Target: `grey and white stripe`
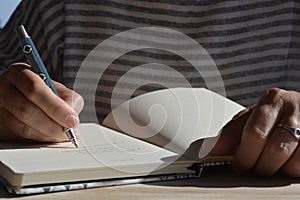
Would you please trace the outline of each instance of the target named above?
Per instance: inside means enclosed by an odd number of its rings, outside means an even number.
[[[77,71],[90,51],[103,41],[112,36],[131,29],[143,27],[163,27],[181,32],[192,38],[204,47],[216,64],[222,75],[226,91],[228,97],[246,106],[254,104],[263,91],[272,87],[278,87],[300,91],[299,83],[300,75],[299,53],[300,43],[300,3],[295,0],[249,0],[245,1],[195,0],[100,0],[67,0],[63,1],[57,0],[24,0],[18,7],[9,22],[0,32],[0,65],[2,71],[13,62],[25,60],[19,49],[14,32],[15,27],[19,24],[24,24],[37,46],[53,78],[63,82],[70,87],[73,87]],[[130,52],[116,59],[106,70],[100,81],[96,93],[95,104],[100,122],[110,110],[112,91],[117,81],[129,70],[141,65],[149,63],[158,63],[169,66],[184,75],[193,87],[206,87],[205,82],[189,62],[181,57],[170,52],[156,49],[142,49]],[[159,72],[160,69],[151,66],[142,72],[131,77],[123,84],[124,88],[118,96],[126,95],[138,80],[150,78],[154,80],[162,80],[175,87],[180,86],[183,82],[179,77],[169,77]],[[164,41],[179,48],[187,47],[171,35],[166,35]],[[86,69],[86,78],[82,87],[89,91],[89,81],[93,81],[92,67]],[[163,87],[156,85],[140,87],[133,96]],[[125,38],[123,42],[130,44],[138,43],[142,41]],[[107,55],[115,50],[107,48]],[[164,36],[160,34],[155,36],[162,40]],[[88,121],[88,115],[81,120]]]

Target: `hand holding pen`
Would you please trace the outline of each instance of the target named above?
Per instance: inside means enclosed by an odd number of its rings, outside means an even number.
[[[54,86],[57,90],[58,96],[51,90],[37,74],[32,71],[33,69],[28,65],[24,63],[15,63],[8,68],[0,77],[0,118],[1,122],[0,127],[0,140],[18,141],[31,140],[45,142],[61,142],[70,140],[63,131],[62,127],[67,127],[72,128],[78,126],[78,115],[82,109],[83,105],[83,100],[81,96],[58,82],[52,81]]]

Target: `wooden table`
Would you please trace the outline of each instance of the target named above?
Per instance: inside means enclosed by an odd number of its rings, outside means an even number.
[[[45,200],[52,199],[84,199],[88,200],[97,199],[104,199],[108,200],[113,199],[120,199],[124,200],[129,199],[190,199],[188,200],[195,199],[199,200],[208,199],[228,199],[232,200],[237,199],[249,199],[253,200],[266,199],[279,200],[288,199],[300,199],[300,179],[291,179],[278,176],[270,178],[264,178],[258,177],[252,174],[242,175],[234,174],[230,167],[224,167],[220,168],[216,168],[206,169],[202,177],[195,179],[154,183],[119,186],[82,190],[62,192],[28,196],[17,197],[9,194],[0,186],[0,198],[15,199],[26,199],[30,200],[41,199]]]

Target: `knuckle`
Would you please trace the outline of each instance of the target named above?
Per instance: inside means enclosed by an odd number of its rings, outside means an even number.
[[[33,130],[29,127],[25,125],[24,126],[22,132],[22,133],[21,137],[27,139],[31,139],[32,131]]]
[[[28,120],[33,117],[34,117],[35,113],[31,106],[27,104],[20,104],[22,105],[18,105],[15,109],[16,109],[16,116],[19,120],[24,122],[24,121]]]
[[[8,69],[5,72],[6,77],[10,80],[19,79],[21,77],[24,70],[25,69],[29,69],[29,66],[27,64],[23,63],[15,63],[11,65],[10,65]]]
[[[40,84],[35,81],[31,79],[28,79],[24,84],[25,91],[27,98],[30,98],[28,99],[32,100],[36,99],[39,95],[39,94],[41,91]]]
[[[33,77],[33,72],[27,73],[30,71],[30,67],[24,63],[15,63],[8,68],[7,73],[7,80],[13,84],[18,86],[22,85],[22,91],[29,99],[38,97],[37,96],[38,92],[41,92],[42,89],[40,80],[35,73]]]
[[[271,104],[275,104],[282,103],[282,94],[284,91],[284,90],[277,88],[273,88],[266,90],[262,96],[260,100],[261,102]]]
[[[260,140],[264,140],[268,137],[268,133],[264,130],[258,126],[254,126],[256,127],[253,127],[253,132],[251,132],[253,138],[254,135],[255,139]]]
[[[277,151],[281,154],[288,156],[290,156],[293,152],[295,148],[294,145],[289,142],[282,142],[280,143],[278,148],[274,148],[274,152],[278,152]]]
[[[295,117],[291,115],[291,117],[290,115],[287,119],[286,125],[287,124],[292,127],[299,127],[300,123],[299,121],[299,117]]]

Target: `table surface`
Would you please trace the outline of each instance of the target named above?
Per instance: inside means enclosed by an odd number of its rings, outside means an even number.
[[[253,199],[257,200],[262,199],[270,199],[274,200],[279,199],[299,199],[300,195],[300,179],[293,179],[276,176],[269,178],[258,177],[253,174],[241,175],[235,174],[230,167],[209,168],[205,170],[202,177],[194,179],[183,180],[129,185],[98,188],[82,190],[60,192],[36,195],[18,197],[7,193],[3,187],[0,187],[0,198],[11,199],[31,199],[29,200],[40,199],[46,200],[51,199],[86,199],[90,200],[95,199],[120,199],[124,200],[129,199],[195,199],[228,199],[232,200],[237,199]]]

